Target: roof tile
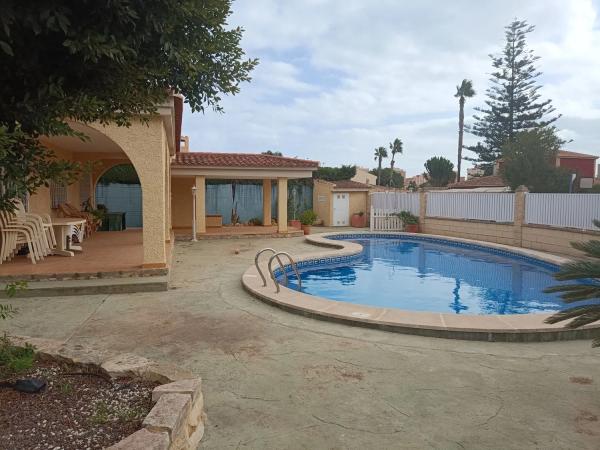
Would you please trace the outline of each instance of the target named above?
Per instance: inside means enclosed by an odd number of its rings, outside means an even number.
[[[246,153],[229,153],[207,152],[190,152],[188,153],[177,153],[172,163],[175,166],[210,167],[275,168],[317,169],[319,165],[319,161],[306,160],[302,159],[269,155]]]
[[[454,189],[462,189],[482,187],[505,187],[508,185],[504,181],[501,176],[492,175],[488,176],[474,177],[467,180],[456,183],[450,184],[447,188]]]

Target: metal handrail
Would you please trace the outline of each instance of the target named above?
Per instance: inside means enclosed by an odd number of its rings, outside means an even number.
[[[272,279],[275,284],[276,288],[276,293],[280,292],[279,282],[277,280],[274,274],[272,267],[272,263],[274,259],[277,259],[280,265],[281,269],[286,277],[286,285],[288,284],[288,280],[287,275],[285,271],[285,267],[281,264],[281,260],[277,257],[280,255],[284,255],[288,258],[293,269],[297,277],[298,281],[298,286],[301,291],[302,284],[301,286],[301,279],[297,267],[296,263],[289,253],[281,251],[276,253],[269,259],[268,268]]]
[[[257,253],[255,257],[255,265],[258,272],[263,282],[263,287],[266,287],[267,283],[266,284],[266,279],[259,266],[258,261],[261,254],[267,251],[269,251],[273,253],[273,254],[277,254],[276,250],[272,248],[264,248]],[[278,255],[277,257],[278,261],[281,267],[283,268],[283,264]],[[288,277],[286,273],[284,272],[285,279],[286,283],[287,286],[288,283]]]

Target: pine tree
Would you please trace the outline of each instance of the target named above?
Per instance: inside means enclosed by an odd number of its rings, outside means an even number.
[[[492,85],[486,90],[487,98],[485,107],[475,108],[480,114],[474,116],[474,123],[466,131],[482,139],[478,144],[466,148],[476,153],[477,158],[467,158],[480,164],[490,173],[494,163],[500,157],[502,145],[511,143],[518,132],[549,127],[555,129],[553,124],[561,115],[552,115],[555,111],[550,99],[541,101],[540,86],[535,79],[542,74],[535,66],[540,57],[534,55],[532,50],[527,48],[526,38],[535,28],[526,22],[515,19],[505,30],[506,43],[503,52],[498,56],[490,55],[494,69],[490,79]]]

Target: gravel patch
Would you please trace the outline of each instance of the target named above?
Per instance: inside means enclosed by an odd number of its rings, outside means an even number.
[[[141,423],[152,407],[151,394],[157,383],[128,379],[110,380],[98,375],[82,372],[81,368],[53,363],[39,363],[26,374],[21,374],[18,378],[32,377],[46,379],[47,385],[43,392],[35,394],[20,393],[9,388],[0,388],[0,449],[44,449],[63,450],[100,449],[113,444],[141,428]]]

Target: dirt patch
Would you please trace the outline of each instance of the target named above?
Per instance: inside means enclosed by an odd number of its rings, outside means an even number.
[[[333,365],[322,365],[318,366],[310,366],[304,367],[304,377],[312,381],[320,382],[325,382],[334,380],[343,381],[358,382],[364,380],[364,373],[356,370],[351,370],[341,367]]]
[[[571,383],[586,385],[592,384],[593,383],[593,379],[592,378],[584,377],[570,377],[570,379],[569,379]]]
[[[576,431],[583,434],[594,436],[600,435],[600,423],[597,415],[591,412],[583,410],[579,410],[578,414],[575,419]]]
[[[39,363],[25,374],[18,375],[20,379],[30,377],[40,378],[48,381],[45,390],[36,394],[21,393],[9,388],[0,388],[0,426],[2,430],[0,434],[0,449],[53,449],[57,450],[84,449],[100,449],[112,445],[128,435],[140,429],[142,420],[152,408],[151,393],[156,383],[126,379],[111,380],[95,375],[83,372],[77,367],[48,362]]]

